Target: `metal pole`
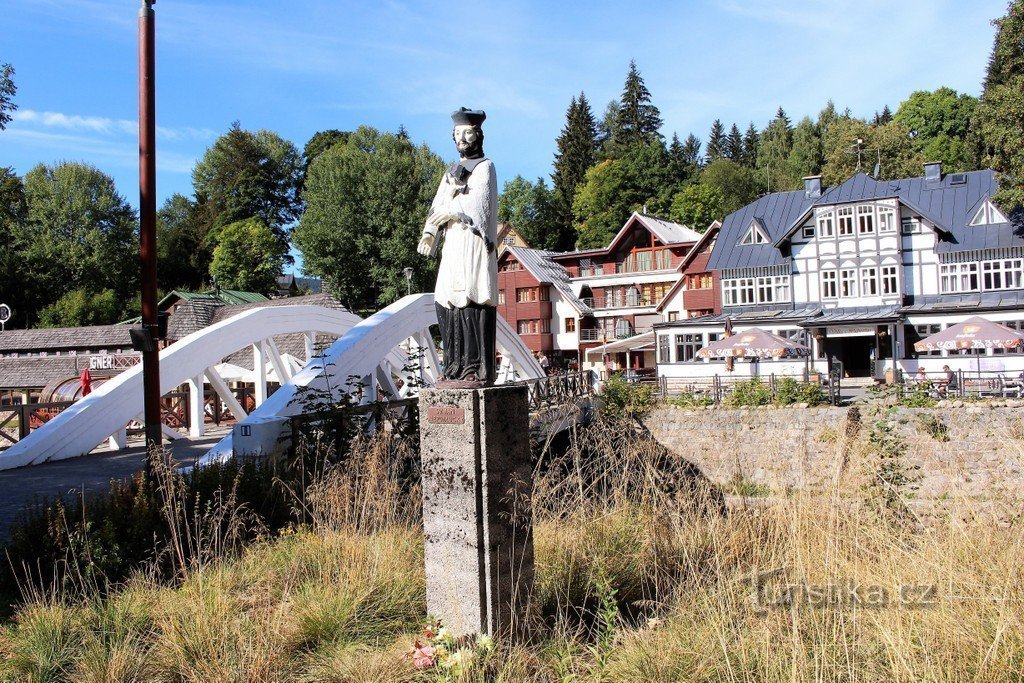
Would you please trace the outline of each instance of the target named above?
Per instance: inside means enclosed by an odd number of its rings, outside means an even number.
[[[144,390],[144,416],[147,448],[159,447],[162,442],[160,411],[159,353],[157,340],[158,322],[156,264],[156,221],[155,114],[155,45],[153,0],[142,0],[138,21],[139,43],[139,133],[140,211],[141,299],[143,326],[153,338],[153,345],[142,353]]]

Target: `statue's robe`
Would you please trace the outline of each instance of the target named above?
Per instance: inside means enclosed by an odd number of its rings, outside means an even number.
[[[435,291],[435,301],[445,359],[445,378],[451,380],[465,380],[474,377],[485,383],[492,383],[496,377],[495,360],[496,308],[498,298],[496,245],[497,233],[497,181],[493,163],[484,157],[465,159],[455,164],[445,173],[431,206],[431,214],[444,212],[455,216],[444,231],[439,270]]]

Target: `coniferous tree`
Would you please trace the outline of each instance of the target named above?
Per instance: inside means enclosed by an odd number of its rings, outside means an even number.
[[[974,134],[979,141],[980,162],[1000,172],[1000,191],[995,200],[1003,210],[1013,213],[1024,211],[1024,0],[1014,0],[1009,6],[1006,15],[994,22],[998,28],[984,83],[984,87],[974,122]]]
[[[706,152],[706,162],[710,163],[725,156],[726,137],[723,125],[719,119],[715,119],[710,130],[709,135]]]
[[[675,184],[681,187],[687,178],[687,165],[684,147],[677,134],[673,132],[671,142],[668,148],[669,166],[669,179]]]
[[[662,122],[658,108],[651,103],[651,94],[644,82],[636,66],[635,60],[631,60],[620,102],[615,139],[617,145],[627,147],[636,144],[662,140],[660,130]]]
[[[756,167],[757,151],[760,139],[759,133],[753,122],[750,122],[746,131],[743,137],[743,151],[741,161],[743,165],[752,168]]]
[[[701,156],[701,150],[702,142],[691,132],[683,144],[683,156],[689,166],[694,169],[694,174],[703,164],[703,160]]]
[[[743,155],[743,139],[738,127],[734,122],[726,139],[725,150],[725,157],[737,163],[741,163]]]
[[[819,174],[823,163],[823,146],[817,128],[810,118],[805,116],[797,125],[792,133],[793,144],[788,158],[789,174],[789,180],[795,183],[804,177]]]
[[[787,162],[792,146],[792,131],[789,118],[780,106],[775,118],[767,127],[761,135],[758,157],[758,167],[761,173],[764,188],[768,191],[776,191],[788,187],[791,183],[787,167]]]
[[[882,111],[874,113],[873,121],[873,125],[877,126],[889,123],[893,120],[893,115],[888,105],[885,105]]]
[[[620,105],[618,100],[611,100],[607,105],[601,118],[597,123],[597,147],[600,153],[603,158],[610,158],[615,156],[614,152],[615,140],[617,136]]]
[[[554,241],[557,249],[571,249],[577,239],[573,225],[572,203],[578,186],[583,182],[586,172],[595,162],[597,149],[597,126],[585,94],[581,92],[578,99],[573,96],[566,115],[566,124],[556,141],[557,150],[555,154],[554,171],[551,176],[553,185],[552,194],[552,221],[559,235]]]
[[[0,64],[0,130],[4,130],[7,124],[12,120],[11,113],[17,110],[18,106],[13,102],[13,98],[17,91],[13,78],[15,72],[13,68],[10,64]]]

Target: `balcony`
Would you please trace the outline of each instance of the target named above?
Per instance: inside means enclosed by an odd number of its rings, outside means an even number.
[[[617,339],[625,339],[640,334],[652,331],[652,327],[631,329],[627,332],[612,334],[607,334],[603,329],[583,329],[578,331],[578,338],[580,343],[601,343],[613,341]]]
[[[580,299],[585,305],[594,310],[630,308],[652,307],[658,304],[650,298],[643,296],[627,296],[620,298],[588,297]]]

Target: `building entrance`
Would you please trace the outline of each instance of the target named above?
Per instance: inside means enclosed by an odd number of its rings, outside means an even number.
[[[850,377],[868,377],[873,375],[872,361],[875,344],[874,336],[851,336],[849,337],[836,337],[826,338],[824,346],[827,358],[830,362],[834,357],[843,363],[844,372]]]

